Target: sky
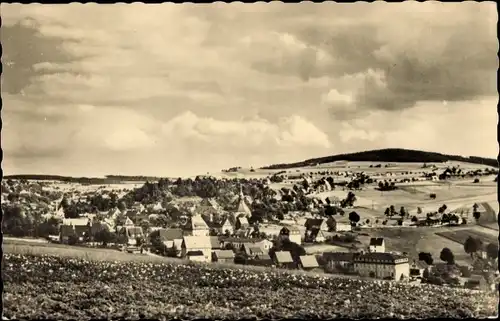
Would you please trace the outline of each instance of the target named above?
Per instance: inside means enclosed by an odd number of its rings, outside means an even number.
[[[4,153],[2,167],[5,174],[50,174],[84,176],[100,176],[108,174],[177,176],[199,174],[235,166],[250,167],[298,161],[320,156],[382,148],[406,148],[469,156],[498,157],[496,71],[498,67],[497,12],[494,2],[426,3],[310,3],[286,4],[277,2],[269,4],[216,3],[203,5],[183,4],[132,5],[72,4],[61,5],[19,4],[1,4],[2,27],[0,32],[3,49],[1,91],[3,101],[1,145]]]

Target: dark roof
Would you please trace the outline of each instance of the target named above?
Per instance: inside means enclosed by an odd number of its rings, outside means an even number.
[[[247,255],[260,255],[265,254],[264,250],[261,248],[257,246],[247,245],[245,245],[245,251]]]
[[[68,236],[73,235],[75,234],[75,230],[74,230],[73,226],[69,225],[61,225],[60,228],[60,232],[62,236]]]
[[[223,237],[219,237],[220,241],[224,242],[235,243],[258,243],[265,240],[266,239],[258,238],[243,238],[227,237],[221,236]]]
[[[271,257],[269,255],[264,253],[265,254],[262,254],[256,255],[255,259],[257,260],[264,261],[271,261]]]
[[[196,251],[191,251],[187,252],[187,254],[185,255],[190,256],[204,256],[203,251],[199,250],[194,250]]]
[[[217,251],[213,251],[213,255],[218,259],[233,259],[235,256],[234,252],[231,250],[215,250]]]
[[[85,225],[75,225],[74,228],[77,235],[81,235],[89,232],[89,226]]]
[[[382,238],[371,238],[370,241],[370,246],[380,246],[384,243],[384,239]]]
[[[308,219],[307,219],[304,225],[307,229],[318,228],[319,228],[324,221],[323,219],[314,219],[310,218]]]
[[[182,239],[183,237],[183,230],[179,228],[165,229],[164,230],[163,228],[158,230],[159,235],[162,240],[168,240],[170,241],[176,239]]]
[[[407,257],[390,253],[380,253],[374,252],[376,253],[369,253],[357,254],[353,257],[355,262],[366,263],[370,262],[371,263],[390,264],[394,264],[396,260],[404,259],[408,259]]]
[[[209,236],[212,249],[221,248],[221,243],[218,236]]]
[[[323,253],[323,258],[328,261],[347,262],[352,262],[354,258],[354,253],[346,252],[325,252],[327,253]]]

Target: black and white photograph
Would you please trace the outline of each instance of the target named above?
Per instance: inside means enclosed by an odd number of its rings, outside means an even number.
[[[498,104],[497,73],[499,67],[496,2],[355,2],[269,2],[199,3],[33,4],[1,3],[1,98],[2,320],[180,319],[245,320],[310,319],[373,319],[486,318],[498,316],[499,296]]]

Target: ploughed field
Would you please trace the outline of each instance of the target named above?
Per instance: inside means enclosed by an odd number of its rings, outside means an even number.
[[[43,318],[64,319],[114,318],[156,318],[160,319],[181,318],[239,318],[248,317],[272,319],[290,317],[306,318],[311,317],[327,318],[333,317],[356,318],[390,317],[407,318],[450,317],[455,318],[492,316],[496,314],[498,295],[427,285],[413,285],[371,280],[340,279],[323,276],[297,275],[275,270],[255,271],[233,268],[217,268],[209,265],[142,262],[131,262],[93,261],[85,259],[43,255],[15,254],[5,254],[3,263],[4,297],[4,316],[8,318],[25,319]]]
[[[468,238],[471,237],[479,239],[485,243],[496,243],[499,239],[491,234],[489,234],[471,229],[460,229],[462,230],[452,231],[441,232],[435,233],[440,236],[454,241],[463,245]]]

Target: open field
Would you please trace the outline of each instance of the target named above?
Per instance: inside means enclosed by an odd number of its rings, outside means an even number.
[[[363,233],[366,233],[370,236],[359,235],[357,239],[368,247],[369,242],[371,237],[383,237],[385,241],[387,251],[405,252],[408,253],[410,260],[418,259],[418,252],[427,252],[431,253],[435,261],[439,261],[440,252],[444,247],[448,247],[454,253],[456,262],[460,264],[466,264],[470,265],[472,262],[470,256],[466,254],[462,244],[440,236],[437,233],[452,231],[457,228],[438,227],[440,228],[425,227],[419,228],[395,228],[389,228],[371,229],[363,230]]]
[[[473,229],[460,229],[462,230],[442,232],[435,233],[438,235],[456,242],[463,245],[468,237],[478,238],[484,243],[498,243],[498,234],[496,237],[488,233],[484,233],[480,231]]]
[[[114,258],[103,260],[76,259],[67,257],[15,254],[7,253],[3,262],[4,283],[3,314],[10,319],[26,319],[47,318],[52,319],[125,318],[129,319],[150,318],[164,320],[174,318],[265,318],[269,319],[286,318],[360,318],[393,317],[403,318],[450,317],[456,318],[473,317],[487,317],[497,314],[498,294],[426,285],[416,285],[369,280],[363,280],[285,273],[278,270],[257,271],[221,268],[198,264],[177,264],[153,262],[114,262]]]

